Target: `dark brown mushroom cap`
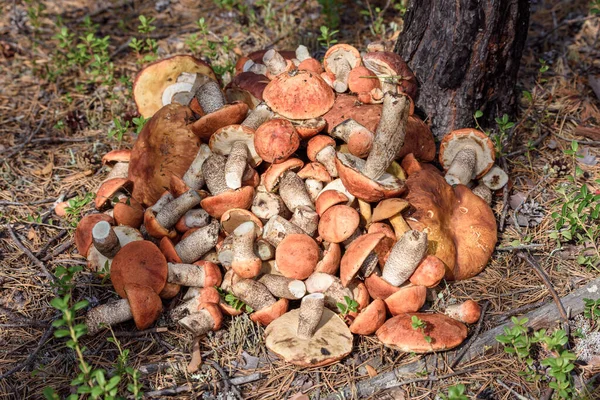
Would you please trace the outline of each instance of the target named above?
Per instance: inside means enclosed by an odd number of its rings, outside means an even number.
[[[262,64],[263,62],[263,58],[268,49],[264,49],[262,50],[255,51],[253,52],[248,54],[247,57],[251,60],[256,63]],[[295,51],[291,50],[277,50],[278,53],[286,60],[291,60],[297,57]]]
[[[151,242],[147,241],[134,241],[122,247],[112,261],[110,279],[117,294],[123,298],[128,298],[124,287],[133,282],[134,283],[152,288],[156,294],[160,293],[165,285],[168,271],[167,262],[164,256],[158,247]]]
[[[250,109],[254,109],[259,103],[263,101],[263,92],[265,88],[270,81],[265,75],[257,74],[253,72],[247,71],[234,76],[231,82],[226,86],[225,91],[226,98],[230,102],[238,101],[247,104]]]
[[[406,198],[412,206],[407,215],[406,222],[414,229],[427,232],[430,247],[429,253],[439,258],[446,266],[446,280],[458,280],[467,279],[476,275],[484,269],[494,249],[497,239],[497,230],[496,221],[492,211],[485,201],[472,193],[470,189],[462,185],[451,186],[445,181],[444,177],[428,169],[424,168],[411,174],[406,182],[408,193]]]
[[[386,317],[386,310],[385,303],[380,299],[375,299],[356,316],[349,328],[352,333],[360,335],[371,335],[384,324]]]
[[[99,221],[107,221],[111,226],[114,222],[111,216],[104,214],[91,214],[82,218],[79,222],[76,229],[74,238],[75,244],[80,255],[86,257],[92,244],[92,229]]]
[[[268,84],[263,93],[264,100],[273,111],[289,119],[305,119],[316,118],[326,113],[333,105],[335,98],[332,88],[317,74],[307,71],[296,71],[289,73],[283,73],[277,76]]]
[[[344,287],[347,287],[350,282],[357,274],[365,260],[385,236],[383,233],[373,233],[363,235],[356,239],[348,246],[344,255],[341,260],[340,269],[340,279]]]
[[[298,149],[300,142],[298,134],[292,123],[286,119],[274,118],[260,125],[254,134],[254,146],[258,155],[265,161],[271,163],[281,163],[287,159]]]
[[[399,55],[391,51],[382,51],[378,52],[367,52],[363,57],[364,65],[372,71],[378,74],[393,75],[404,77],[398,83],[398,89],[412,98],[416,100],[418,93],[418,86],[416,77],[410,68]]]
[[[129,169],[129,179],[134,183],[133,197],[139,202],[147,206],[153,205],[169,187],[172,174],[182,177],[196,156],[199,148],[199,140],[192,132],[188,124],[192,118],[192,111],[187,107],[176,104],[171,104],[162,108],[146,123],[133,147]]]
[[[197,73],[205,75],[214,80],[218,80],[212,69],[207,63],[194,57],[187,55],[177,55],[172,57],[153,62],[141,70],[137,75],[134,81],[133,88],[134,99],[139,113],[145,118],[151,118],[162,106],[162,95],[165,88],[170,85],[176,83],[178,77],[182,72],[193,73]]]
[[[151,287],[132,282],[124,287],[125,296],[128,300],[135,324],[138,330],[143,330],[148,328],[157,320],[161,313],[163,308],[161,299],[156,291]]]
[[[394,317],[386,321],[376,332],[378,339],[386,346],[403,352],[425,353],[448,350],[456,347],[462,343],[467,335],[467,327],[462,323],[442,314],[410,313],[405,313]],[[416,316],[426,324],[424,330],[412,328],[411,316]],[[425,336],[431,337],[431,343],[427,342]]]
[[[200,203],[202,208],[210,215],[215,218],[220,219],[226,211],[232,208],[250,209],[254,195],[254,188],[250,186],[243,186],[242,188],[235,190],[230,190],[222,193],[216,196],[211,196],[204,199]]]
[[[298,337],[297,332],[300,309],[292,310],[273,321],[265,330],[265,343],[268,348],[284,360],[292,364],[304,367],[312,367],[329,365],[347,356],[352,350],[353,336],[343,320],[331,310],[325,308],[313,336],[309,339],[302,339]]]

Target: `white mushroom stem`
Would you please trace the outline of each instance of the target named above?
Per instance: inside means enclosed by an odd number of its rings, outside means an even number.
[[[486,186],[492,190],[498,190],[504,187],[508,182],[508,176],[505,171],[495,164],[481,179],[481,180]]]
[[[297,335],[303,339],[310,339],[313,335],[321,319],[323,313],[325,300],[323,293],[315,293],[305,296],[302,300],[299,313]]]
[[[251,68],[255,65],[254,61],[253,61],[249,59],[243,64],[242,68],[242,72],[246,72],[251,71]]]
[[[333,88],[336,92],[341,93],[345,93],[348,89],[348,82],[349,74],[352,68],[349,62],[345,58],[341,58],[338,60],[336,60],[335,71],[333,71],[336,78],[333,84]]]
[[[268,71],[267,67],[263,64],[253,63],[248,69],[248,71],[261,75],[266,75]]]
[[[274,114],[270,108],[264,103],[259,103],[248,115],[241,124],[255,131],[264,123],[269,120],[273,118]]]
[[[263,62],[267,69],[270,74],[274,76],[278,75],[286,71],[287,64],[286,60],[274,49],[270,49],[264,54],[263,58]]]
[[[264,222],[275,216],[279,215],[286,219],[290,217],[291,213],[287,208],[280,196],[274,193],[263,191],[257,191],[252,203],[251,211]]]
[[[204,335],[211,331],[215,325],[215,321],[209,311],[203,309],[197,312],[192,313],[178,321],[178,324],[184,328],[192,333],[195,337]]]
[[[261,277],[258,281],[267,287],[271,294],[278,298],[285,298],[291,300],[296,300],[302,298],[306,292],[306,288],[304,282],[294,279],[279,275],[267,274]]]
[[[150,207],[151,208],[153,212],[157,213],[161,211],[164,206],[174,200],[174,196],[169,192],[165,192],[157,201],[155,204]]]
[[[211,219],[210,215],[204,210],[200,208],[196,208],[198,209],[193,209],[189,210],[181,217],[184,221],[185,225],[188,229],[194,228],[198,228],[206,226],[210,223]]]
[[[206,185],[211,194],[214,196],[218,195],[229,190],[225,180],[225,173],[226,157],[218,154],[211,154],[205,161],[202,167],[202,171]]]
[[[242,187],[242,179],[246,168],[249,155],[248,149],[246,143],[242,141],[237,141],[233,143],[225,165],[225,182],[229,189],[238,189]]]
[[[445,175],[445,179],[449,185],[454,185],[461,184],[466,185],[473,179],[475,178],[475,174],[477,161],[477,153],[475,148],[467,145],[457,152],[452,162]]]
[[[191,189],[181,195],[163,207],[160,212],[157,213],[156,218],[157,222],[166,229],[171,229],[177,222],[187,211],[200,204],[201,198],[195,190]]]
[[[308,193],[313,203],[317,200],[316,199],[323,188],[323,182],[317,180],[309,178],[305,180],[305,186]]]
[[[427,234],[416,230],[412,230],[405,233],[395,244],[390,253],[382,272],[382,278],[392,285],[397,287],[406,282],[416,269],[427,252]]]
[[[335,148],[332,146],[327,146],[321,150],[316,156],[316,160],[320,162],[326,169],[329,174],[334,178],[338,176],[337,168],[335,164],[336,154]]]
[[[300,62],[301,62],[312,57],[307,47],[303,45],[299,45],[295,51],[296,57]]]
[[[299,227],[307,234],[312,237],[314,236],[318,229],[319,215],[313,210],[308,207],[304,206],[300,206],[295,209],[292,217],[290,220],[290,222]]]
[[[390,92],[385,92],[381,117],[377,127],[371,151],[368,156],[364,167],[362,173],[370,179],[376,180],[383,175],[402,147],[405,139],[409,110],[409,98],[401,94],[394,94]]]
[[[112,326],[113,325],[133,319],[133,315],[127,299],[121,299],[116,301],[110,302],[99,306],[92,309],[87,313],[85,322],[88,329],[88,335],[94,335],[102,329],[102,325]]]
[[[213,221],[212,223],[193,232],[175,246],[175,250],[181,259],[183,263],[192,263],[201,258],[206,253],[210,251],[216,244],[218,239],[219,225],[218,221]]]
[[[219,84],[213,80],[209,80],[200,86],[196,92],[195,96],[198,102],[205,114],[209,114],[218,110],[224,106],[226,102],[225,96],[221,90]]]
[[[262,261],[266,261],[274,259],[275,255],[275,248],[268,242],[264,238],[260,238],[255,241],[254,246],[254,252]]]
[[[221,265],[227,269],[231,268],[231,264],[233,259],[233,242],[234,236],[229,234],[223,241],[217,251],[218,260]]]
[[[255,262],[257,263],[259,258],[254,254],[254,241],[256,238],[256,227],[255,223],[251,221],[248,221],[241,224],[233,231],[232,248],[233,255],[232,264],[240,263],[245,264]]]
[[[484,184],[479,184],[479,185],[472,189],[473,195],[474,194],[478,196],[484,200],[488,205],[490,205],[492,201],[492,192],[490,188]]]
[[[113,258],[121,248],[119,240],[112,226],[106,221],[100,221],[93,226],[92,233],[92,240],[95,247],[101,254],[108,258]]]
[[[305,282],[308,293],[323,293],[325,297],[325,306],[333,310],[338,310],[337,303],[346,304],[345,297],[353,298],[352,291],[348,288],[343,287],[340,279],[333,275],[320,272],[314,272]]]
[[[263,309],[275,304],[276,300],[269,291],[266,286],[259,282],[249,279],[242,279],[234,284],[233,283],[232,290],[233,294],[249,306],[256,311]]]
[[[233,270],[228,270],[224,275],[222,280],[221,289],[227,292],[231,292],[234,284],[235,284],[242,279],[239,276],[235,274]]]
[[[293,211],[300,206],[305,206],[311,209],[315,208],[302,180],[295,172],[287,170],[281,177],[279,185],[279,193],[283,201],[289,210]]]
[[[184,302],[173,308],[170,312],[170,316],[173,320],[177,321],[193,313],[198,312],[198,308],[200,304],[201,298],[201,291],[191,291],[192,288],[190,288],[183,299]]]
[[[263,238],[266,240],[276,248],[279,244],[287,235],[292,234],[304,234],[304,231],[299,227],[293,224],[287,220],[278,215],[273,217],[263,226]]]
[[[184,175],[182,179],[188,186],[189,188],[197,190],[204,186],[204,178],[202,172],[202,165],[206,160],[212,153],[209,146],[207,144],[201,143],[197,155]]]
[[[348,143],[351,135],[356,132],[364,131],[368,131],[368,129],[353,119],[347,119],[341,123],[336,126],[332,131],[330,135],[335,138],[343,140],[346,143]]]
[[[167,282],[185,286],[204,287],[205,283],[205,271],[204,267],[198,265],[192,264],[168,263],[168,269]]]

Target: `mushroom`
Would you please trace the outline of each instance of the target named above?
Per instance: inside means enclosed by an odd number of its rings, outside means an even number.
[[[308,206],[299,206],[296,207],[290,220],[289,221],[293,224],[299,227],[307,234],[312,237],[314,237],[318,229],[319,221],[319,216],[313,208]]]
[[[374,249],[385,236],[383,233],[372,233],[361,236],[350,244],[341,260],[340,269],[340,279],[343,286],[347,287],[354,277],[361,271],[363,276],[367,277],[371,275],[377,265],[377,256]]]
[[[342,255],[341,249],[340,245],[336,243],[332,243],[324,241],[323,244],[324,250],[322,254],[322,257],[315,268],[315,272],[321,272],[333,275],[337,274],[339,268]]]
[[[332,179],[326,168],[320,162],[312,162],[307,164],[297,173],[300,178],[304,180],[306,189],[313,203],[317,200],[316,199],[323,188],[323,184],[331,182]]]
[[[285,219],[289,218],[291,214],[278,194],[273,193],[263,190],[259,187],[253,200],[251,208],[252,213],[258,217],[261,221],[265,222],[274,216],[281,216]]]
[[[331,137],[323,135],[318,135],[311,138],[308,143],[306,151],[308,158],[312,161],[318,161],[325,167],[330,176],[334,178],[338,176],[335,160],[336,159],[335,142]]]
[[[185,212],[177,222],[174,228],[179,232],[184,233],[191,229],[205,227],[210,223],[211,219],[210,215],[204,210],[200,208],[195,208]]]
[[[348,119],[338,125],[331,131],[331,136],[342,140],[348,144],[348,151],[353,155],[360,158],[364,158],[367,157],[371,150],[374,137],[374,133],[353,119]]]
[[[349,354],[352,350],[353,337],[350,331],[342,319],[334,313],[323,306],[324,300],[322,294],[312,294],[304,297],[299,308],[288,312],[271,323],[265,331],[265,339],[266,345],[269,349],[287,362],[304,367],[324,366],[334,363]]]
[[[277,267],[283,276],[290,278],[303,280],[309,277],[314,271],[319,260],[320,251],[316,242],[309,236],[305,234],[288,234],[276,247],[276,258]]]
[[[328,49],[323,59],[323,63],[325,71],[334,75],[335,79],[332,86],[336,92],[341,93],[345,92],[348,88],[348,78],[351,70],[361,64],[361,57],[359,51],[351,45],[345,44],[336,44]]]
[[[286,207],[293,212],[299,207],[303,206],[314,210],[314,206],[302,180],[295,172],[288,170],[282,174],[279,185],[279,193]]]
[[[275,247],[268,242],[263,238],[258,238],[254,244],[254,251],[257,256],[263,261],[267,261],[271,260],[275,258]],[[262,271],[262,266],[261,269]]]
[[[200,287],[211,287],[220,285],[222,280],[221,272],[217,265],[211,262],[205,261],[197,261],[192,264],[174,263],[168,263],[168,267],[167,282],[174,284],[185,286]]]
[[[211,223],[203,227],[188,231],[185,235],[175,246],[168,237],[161,239],[161,249],[170,262],[181,263],[192,263],[198,260],[212,249],[217,244],[219,228],[218,221],[212,221]]]
[[[138,229],[143,222],[144,216],[144,210],[142,205],[138,201],[130,197],[122,198],[113,206],[113,217],[117,225],[123,225]]]
[[[421,232],[414,230],[410,230],[405,233],[395,244],[390,253],[382,272],[382,278],[393,286],[399,286],[408,280],[427,253],[427,233]]]
[[[110,215],[96,213],[98,214],[91,214],[83,217],[79,222],[75,231],[74,240],[77,249],[80,255],[87,257],[90,248],[93,243],[92,232],[93,227],[100,221],[106,221],[110,224],[114,223],[113,219]]]
[[[492,199],[492,193],[490,188],[486,185],[482,183],[473,188],[472,192],[483,200],[484,200],[486,204],[491,205]]]
[[[410,277],[409,280],[413,285],[421,285],[430,288],[437,286],[443,278],[445,274],[445,267],[442,261],[438,258],[432,255],[427,255],[419,264],[416,269]]]
[[[190,165],[185,173],[182,178],[183,182],[188,186],[188,188],[197,190],[202,188],[205,184],[204,179],[202,172],[202,166],[204,162],[212,153],[209,146],[206,144],[202,143],[199,145],[199,149],[196,156]]]
[[[277,76],[285,72],[288,72],[296,68],[290,60],[286,60],[281,54],[274,49],[269,49],[271,50],[266,51],[262,59],[263,63],[267,67],[267,71],[266,76],[271,79],[273,79]]]
[[[267,287],[260,282],[248,279],[242,279],[232,285],[232,293],[254,310],[250,317],[254,321],[264,326],[266,326],[286,312],[288,307],[288,300],[284,298],[277,300],[272,296]]]
[[[304,162],[299,159],[295,158],[290,158],[285,161],[281,163],[277,164],[271,164],[267,170],[262,174],[261,181],[266,191],[272,192],[276,190],[278,186],[280,180],[284,173],[289,170],[293,171],[298,170],[304,166]]]
[[[425,353],[449,350],[456,347],[462,343],[467,335],[467,329],[464,324],[442,314],[410,313],[404,313],[387,320],[376,332],[378,339],[387,347],[404,352],[415,353]],[[414,328],[412,322],[413,315],[425,324],[424,328]]]
[[[261,267],[262,261],[254,252],[254,242],[256,238],[256,224],[250,220],[241,224],[233,231],[232,252],[232,257],[231,266],[234,272],[239,276],[243,278],[254,278],[259,274]]]
[[[494,191],[501,189],[508,183],[508,175],[498,166],[494,165],[481,179],[484,185],[485,185],[490,189]]]
[[[373,211],[371,222],[380,222],[388,219],[394,230],[397,241],[404,235],[404,233],[411,229],[402,216],[401,212],[407,209],[410,205],[405,199],[397,198],[393,198],[391,199],[387,199],[380,201]]]
[[[299,137],[294,127],[291,122],[285,119],[275,118],[261,124],[254,134],[254,146],[258,155],[265,161],[271,163],[281,163],[287,159],[298,149],[299,143]]]
[[[96,210],[102,210],[109,207],[115,199],[119,200],[126,197],[134,183],[126,178],[114,178],[104,181],[96,191],[95,206]]]
[[[305,234],[301,228],[278,215],[274,215],[276,216],[271,217],[268,222],[264,225],[263,232],[263,237],[265,240],[276,248],[277,248],[282,241],[290,234]]]
[[[417,79],[412,71],[399,55],[391,51],[375,51],[364,54],[362,58],[365,67],[374,72],[378,77],[381,83],[381,87],[384,92],[390,91],[394,93],[398,91],[406,94],[414,99],[417,97],[418,91]]]
[[[346,304],[345,297],[353,298],[353,292],[348,288],[343,287],[339,278],[330,274],[319,272],[314,272],[305,281],[306,288],[308,293],[323,293],[325,297],[325,306],[333,310],[338,310],[337,304],[339,303]]]
[[[322,216],[328,209],[338,204],[351,203],[347,195],[342,192],[335,190],[323,190],[319,195],[316,201],[315,207],[318,214]]]
[[[225,96],[229,102],[242,102],[248,105],[249,109],[255,109],[263,100],[263,92],[265,88],[270,81],[265,75],[252,72],[253,71],[246,71],[235,75],[229,84],[225,88]]]
[[[151,207],[147,208],[144,217],[144,224],[148,233],[155,238],[161,238],[166,235],[172,238],[176,235],[175,226],[181,217],[188,211],[197,205],[201,203],[201,198],[196,190],[190,189],[185,193],[174,199],[170,202],[164,205],[159,212],[155,213]]]
[[[320,62],[311,56],[306,46],[301,45],[297,47],[295,52],[296,58],[299,62],[297,66],[298,70],[304,70],[320,74],[323,72],[323,68]]]
[[[136,241],[142,241],[143,237],[139,231],[133,228],[126,226],[122,226],[112,227],[108,221],[100,221],[92,228],[92,236],[93,246],[90,247],[87,254],[88,268],[92,271],[100,273],[102,275],[111,271],[112,261],[120,249],[127,244]]]
[[[220,221],[222,230],[226,235],[231,235],[237,227],[244,223],[249,221],[254,223],[254,228],[256,232],[256,236],[258,237],[262,235],[262,231],[263,225],[260,219],[255,215],[251,212],[245,209],[235,208],[231,208],[224,213],[221,217]]]
[[[213,329],[215,331],[220,329],[222,321],[222,314],[218,305],[211,303],[201,303],[195,311],[191,311],[189,315],[179,319],[178,324],[180,325],[192,333],[194,337],[198,337],[204,335]]]
[[[446,171],[445,180],[451,185],[461,184],[466,185],[473,179],[482,177],[494,166],[495,152],[494,146],[490,138],[483,132],[473,129],[468,128],[464,129],[454,130],[445,136],[440,145],[439,160],[441,164]]]
[[[425,303],[427,295],[427,288],[423,286],[406,285],[399,288],[399,290],[389,296],[384,300],[387,308],[393,316],[411,312],[417,312]]]
[[[348,87],[351,92],[355,93],[360,101],[367,104],[380,102],[383,97],[383,92],[381,88],[381,83],[374,73],[364,66],[358,66],[351,70],[348,77]]]
[[[450,317],[464,323],[472,324],[478,321],[481,315],[481,308],[474,300],[468,300],[460,304],[451,305],[446,307],[444,313]]]
[[[267,288],[275,297],[293,300],[301,299],[306,294],[306,288],[304,283],[300,280],[294,279],[279,275],[269,274],[264,274],[258,281],[267,287]]]
[[[386,318],[386,307],[384,302],[379,299],[375,299],[355,317],[349,328],[352,333],[362,335],[371,335],[382,326]]]
[[[337,204],[329,208],[321,215],[321,219],[319,223],[319,236],[328,242],[339,243],[343,242],[352,236],[359,227],[360,218],[358,212],[349,206]]]

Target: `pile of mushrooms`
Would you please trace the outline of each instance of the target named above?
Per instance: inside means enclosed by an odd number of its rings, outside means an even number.
[[[83,217],[76,230],[76,246],[94,272],[108,274],[120,300],[88,310],[86,321],[90,335],[106,326],[133,319],[138,329],[150,327],[161,315],[164,301],[171,301],[169,317],[191,333],[194,339],[220,328],[224,317],[250,311],[250,319],[265,327],[266,346],[285,361],[302,366],[328,365],[352,352],[353,335],[376,335],[384,345],[406,352],[443,351],[457,346],[467,337],[467,325],[479,319],[479,306],[473,301],[447,308],[445,315],[425,308],[429,291],[445,280],[468,279],[483,270],[496,244],[496,222],[489,205],[492,192],[506,183],[506,176],[494,164],[494,150],[489,138],[472,128],[450,132],[441,144],[439,160],[446,174],[430,164],[437,154],[431,130],[415,113],[412,98],[418,95],[415,77],[400,56],[372,45],[366,54],[347,44],[337,44],[328,50],[322,63],[312,57],[303,45],[294,52],[261,51],[242,57],[236,66],[237,74],[223,91],[209,65],[190,56],[177,56],[153,63],[138,74],[133,87],[139,113],[148,119],[132,150],[113,151],[103,158],[111,173],[97,190],[97,213]],[[231,294],[248,306],[239,310],[226,302],[224,294]],[[410,320],[415,315],[424,323],[416,330]],[[478,187],[471,181],[480,178]]]

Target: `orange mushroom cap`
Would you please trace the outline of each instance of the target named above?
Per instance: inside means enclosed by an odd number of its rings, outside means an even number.
[[[309,277],[314,271],[319,260],[319,248],[316,242],[309,236],[305,234],[289,234],[279,244],[276,249],[276,260],[277,266],[281,274],[289,278],[303,280]]]

